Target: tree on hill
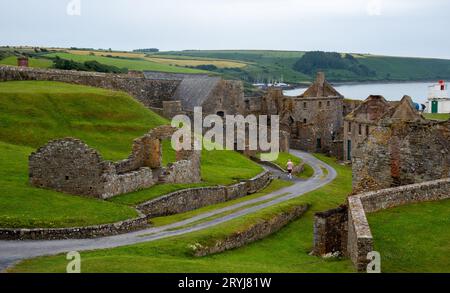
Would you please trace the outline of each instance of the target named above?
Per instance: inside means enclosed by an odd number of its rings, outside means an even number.
[[[318,71],[322,71],[334,69],[341,70],[346,70],[351,72],[359,76],[369,77],[376,76],[376,72],[364,65],[360,64],[356,58],[349,54],[342,55],[338,53],[333,52],[312,51],[314,52],[307,52],[294,64],[293,69],[299,72],[309,75],[313,75]]]

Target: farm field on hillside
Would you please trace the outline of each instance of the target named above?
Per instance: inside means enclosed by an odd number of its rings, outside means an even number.
[[[53,66],[53,62],[51,60],[39,58],[30,58],[29,61],[29,66],[35,68],[50,68]],[[11,56],[0,60],[0,65],[4,65],[17,66],[17,57],[13,56]]]
[[[98,56],[84,55],[65,53],[51,53],[44,56],[51,57],[55,57],[57,56],[63,59],[72,60],[76,62],[96,61],[103,64],[107,65],[114,66],[121,68],[126,68],[129,70],[145,71],[143,70],[154,71],[166,72],[175,73],[205,73],[205,71],[194,69],[181,67],[158,63],[143,59],[117,58]]]

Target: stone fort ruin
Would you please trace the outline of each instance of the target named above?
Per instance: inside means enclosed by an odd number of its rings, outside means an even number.
[[[162,140],[169,139],[176,129],[168,126],[162,126],[151,130],[148,134],[134,140],[131,155],[126,159],[118,162],[104,161],[98,151],[91,148],[78,139],[70,138],[55,140],[40,148],[29,156],[29,176],[30,184],[37,187],[51,189],[72,194],[82,195],[106,199],[118,195],[131,192],[150,187],[158,183],[196,183],[201,181],[200,164],[200,151],[183,151],[177,152],[177,161],[165,167],[162,166]]]

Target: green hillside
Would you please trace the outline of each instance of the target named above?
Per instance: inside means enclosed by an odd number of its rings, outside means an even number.
[[[28,156],[32,152],[52,139],[67,137],[78,137],[100,152],[106,160],[120,160],[129,156],[133,139],[144,134],[150,129],[169,122],[143,106],[127,94],[101,89],[55,82],[17,81],[17,82],[0,82],[0,227],[69,227],[113,222],[137,216],[135,210],[122,204],[69,195],[28,186]],[[206,184],[229,184],[241,178],[250,178],[262,171],[260,167],[238,153],[237,152],[205,152],[202,158],[202,176]],[[148,196],[155,196],[155,192],[163,193],[167,190],[156,187],[130,194],[144,199]],[[166,146],[163,156],[166,163],[173,156]],[[187,186],[174,186],[178,189]]]
[[[305,74],[294,69],[294,64],[304,56],[305,52],[297,51],[231,50],[200,51],[175,51],[156,53],[152,56],[164,55],[165,56],[180,56],[214,58],[227,60],[242,61],[249,64],[247,67],[230,69],[219,69],[215,71],[228,75],[236,77],[250,82],[261,81],[280,81],[282,78],[284,82],[295,83],[309,81],[313,80],[314,74]],[[325,69],[328,79],[332,81],[373,81],[396,80],[400,81],[446,79],[450,78],[450,60],[423,58],[409,58],[382,56],[362,54],[349,54],[355,58],[360,65],[367,66],[368,69],[376,72],[375,76],[364,76],[356,73],[350,70],[342,69]],[[344,59],[346,54],[342,54]]]

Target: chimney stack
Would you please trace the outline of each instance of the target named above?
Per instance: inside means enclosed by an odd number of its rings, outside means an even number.
[[[323,85],[325,81],[325,76],[324,72],[317,72],[316,81],[316,83],[320,84],[318,85]]]

